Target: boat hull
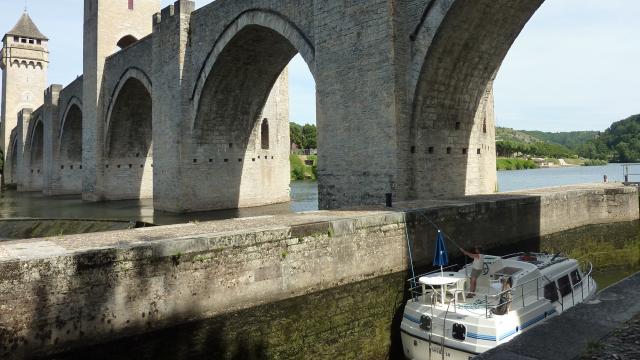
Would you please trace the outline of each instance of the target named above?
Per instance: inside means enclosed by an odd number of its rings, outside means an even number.
[[[439,360],[443,359],[448,360],[468,360],[477,355],[431,342],[427,339],[420,338],[403,331],[402,330],[401,335],[405,357],[410,360]]]

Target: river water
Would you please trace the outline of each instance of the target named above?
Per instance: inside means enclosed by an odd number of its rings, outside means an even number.
[[[152,199],[95,203],[84,202],[77,196],[44,197],[36,193],[20,193],[9,191],[0,194],[0,218],[8,218],[25,217],[34,218],[107,219],[133,221],[141,221],[160,225],[196,221],[202,221],[241,217],[246,217],[318,210],[318,194],[317,183],[312,181],[297,181],[291,183],[291,203],[251,208],[204,212],[188,214],[175,214],[158,211],[154,211]],[[581,183],[602,182],[603,175],[607,175],[610,181],[623,181],[622,165],[618,164],[609,164],[605,166],[552,168],[512,171],[498,171],[498,187],[500,191],[508,191],[555,186]]]

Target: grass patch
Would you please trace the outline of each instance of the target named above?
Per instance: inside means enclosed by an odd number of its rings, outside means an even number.
[[[592,159],[588,159],[584,161],[583,166],[603,166],[608,164],[608,162],[604,160]]]
[[[291,154],[290,157],[291,180],[313,180],[317,179],[317,155],[312,155],[306,156]],[[311,164],[305,164],[305,161],[313,163]]]

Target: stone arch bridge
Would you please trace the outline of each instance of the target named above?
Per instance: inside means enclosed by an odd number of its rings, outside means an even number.
[[[492,82],[512,42],[544,0],[337,0],[218,0],[194,12],[194,2],[181,0],[150,16],[155,10],[130,21],[149,22],[151,33],[117,33],[111,37],[124,49],[101,56],[101,49],[87,53],[87,43],[103,35],[85,18],[85,73],[65,88],[54,84],[45,91],[44,105],[38,109],[23,109],[7,147],[6,182],[17,184],[20,190],[57,194],[80,194],[89,201],[153,197],[155,209],[180,212],[252,206],[289,200],[287,63],[298,53],[302,56],[315,80],[319,153],[319,206],[326,209],[383,203],[387,192],[397,200],[456,197],[493,192],[496,186]],[[157,1],[137,1],[150,6],[160,6]],[[102,0],[85,0],[85,14],[89,5]],[[109,21],[129,21],[123,15]]]

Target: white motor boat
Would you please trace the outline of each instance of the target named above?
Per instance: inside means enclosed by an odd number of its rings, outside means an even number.
[[[519,253],[501,257],[485,255],[482,274],[478,277],[476,291],[472,295],[468,291],[471,263],[456,272],[451,267],[418,276],[409,280],[411,297],[406,303],[401,324],[401,336],[405,358],[416,360],[459,359],[467,360],[496,346],[504,343],[544,321],[548,317],[555,316],[594,295],[597,287],[592,277],[592,264],[588,263],[583,272],[578,261],[557,254],[535,253]]]

